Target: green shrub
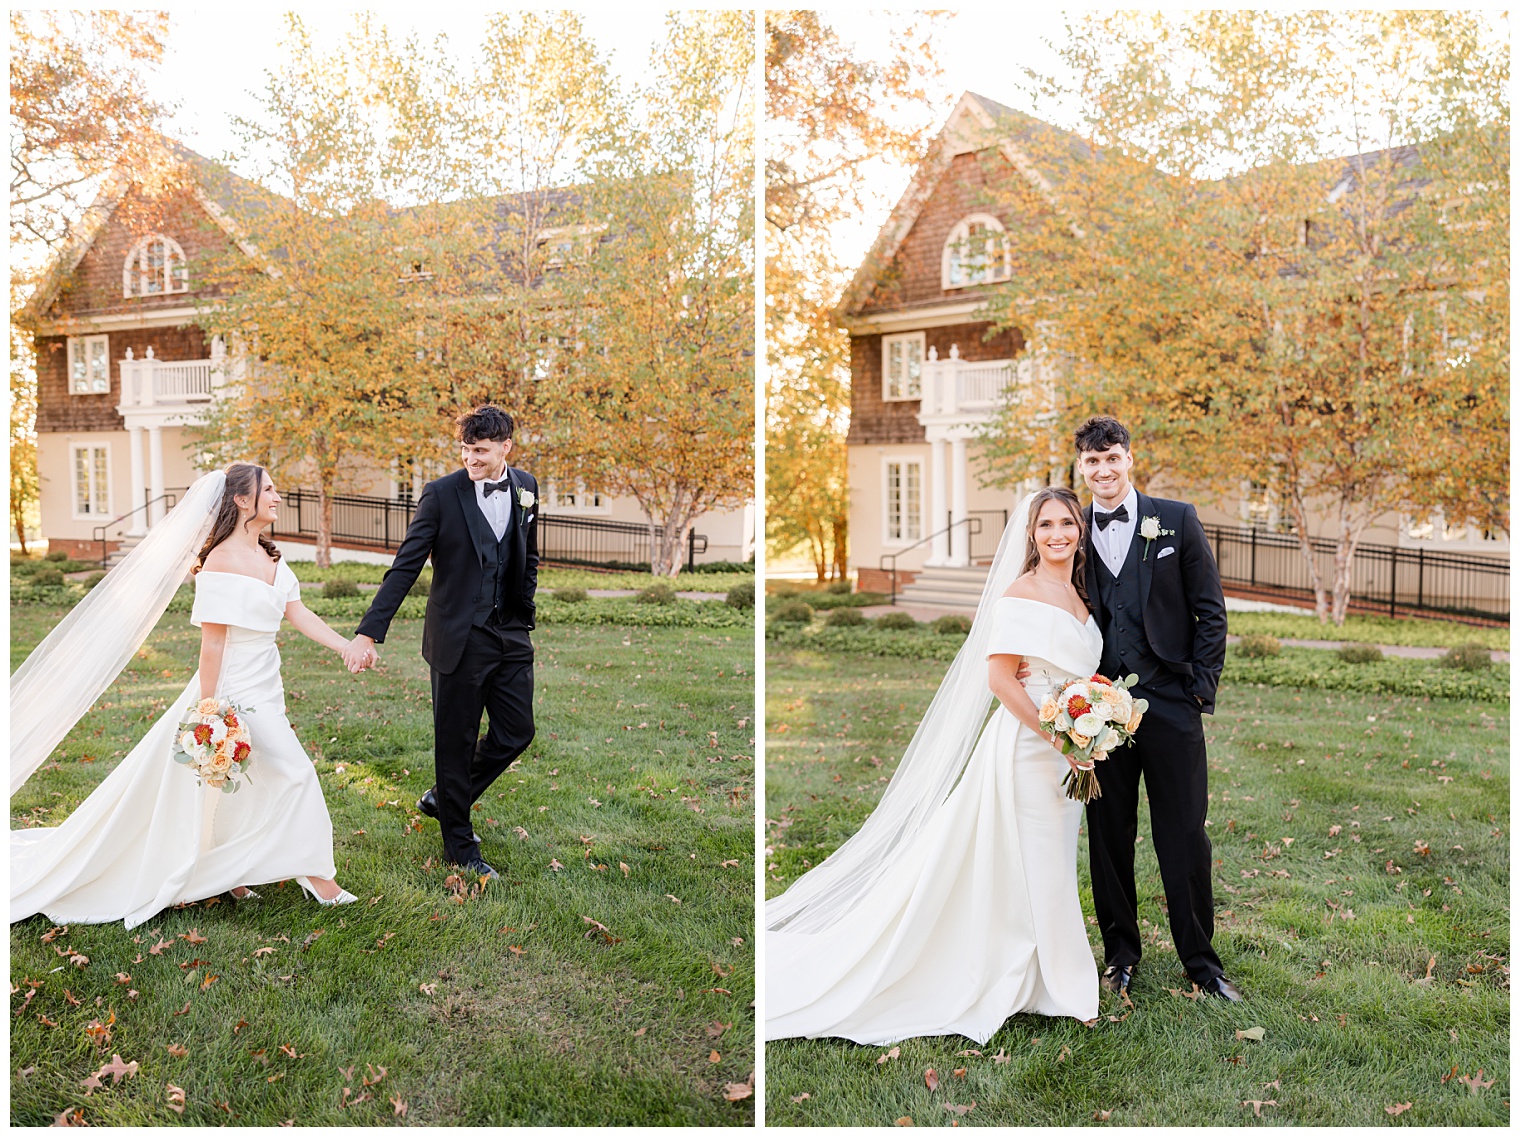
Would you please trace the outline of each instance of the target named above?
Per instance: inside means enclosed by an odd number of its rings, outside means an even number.
[[[824,624],[829,627],[862,626],[867,624],[867,618],[857,608],[847,607],[841,607],[830,611]]]
[[[1363,664],[1383,661],[1384,655],[1380,648],[1375,645],[1354,642],[1343,644],[1336,653],[1342,661],[1353,664]]]
[[[1365,664],[1348,664],[1326,649],[1289,649],[1278,657],[1250,659],[1235,653],[1227,658],[1222,679],[1228,684],[1256,683],[1309,689],[1473,700],[1488,704],[1508,704],[1508,666],[1496,666],[1480,672],[1464,672],[1443,667],[1438,660],[1410,659],[1391,659]]]
[[[103,580],[107,575],[105,571],[97,571],[93,573],[82,582],[84,589],[87,591],[91,590]]]
[[[814,615],[814,609],[806,603],[800,600],[785,600],[777,606],[771,614],[771,620],[787,623],[806,624],[811,623]]]
[[[836,595],[848,595],[852,590],[851,582],[847,579],[841,579],[830,582],[825,590],[829,593]]]
[[[730,607],[743,610],[754,609],[756,601],[755,585],[753,581],[736,584],[728,590],[725,601]]]
[[[323,586],[322,593],[323,599],[335,599],[358,596],[360,592],[357,584],[352,580],[340,578],[326,580]]]
[[[65,550],[59,549],[57,550],[50,550],[45,556],[45,560],[51,562],[63,562],[69,559],[68,553]]]
[[[418,596],[425,597],[429,596],[431,585],[431,573],[421,573],[408,590],[407,596]]]
[[[942,634],[968,634],[971,628],[972,620],[969,616],[957,614],[946,614],[932,621],[930,626],[935,633]]]
[[[884,614],[873,621],[876,628],[887,630],[910,630],[918,627],[918,621],[907,612],[895,611]]]
[[[1464,643],[1453,646],[1439,661],[1444,666],[1469,671],[1474,671],[1490,668],[1493,662],[1489,649],[1478,643]]]
[[[59,569],[52,567],[44,567],[35,572],[31,578],[33,588],[61,587],[66,583],[64,575]]]
[[[670,584],[663,581],[659,581],[640,590],[636,597],[638,603],[668,605],[674,603],[677,599],[676,591]]]
[[[1248,658],[1265,658],[1279,656],[1282,650],[1280,641],[1275,636],[1260,634],[1242,635],[1239,646],[1239,654]]]
[[[581,603],[591,599],[586,589],[577,587],[567,587],[555,590],[552,595],[558,601],[569,603]]]

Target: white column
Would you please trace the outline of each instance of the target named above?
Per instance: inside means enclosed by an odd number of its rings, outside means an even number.
[[[931,555],[925,563],[926,567],[945,565],[950,558],[950,534],[943,531],[947,521],[948,500],[947,489],[948,476],[946,439],[941,438],[930,439],[931,454],[929,490],[931,511],[929,528],[933,535]]]
[[[961,437],[951,439],[951,523],[956,526],[951,532],[949,564],[954,567],[964,567],[970,564],[968,525],[960,524],[967,516],[967,480],[968,468],[966,439]]]
[[[129,430],[129,449],[131,497],[129,503],[129,508],[135,510],[140,508],[144,502],[145,483],[144,476],[143,432],[142,426],[131,426]],[[140,537],[146,533],[147,525],[147,516],[140,512],[133,515],[130,527],[127,532],[127,536]]]
[[[150,526],[162,518],[164,511],[164,503],[156,501],[165,493],[162,436],[162,426],[149,426],[150,474],[150,494],[155,503],[149,511],[150,517]]]

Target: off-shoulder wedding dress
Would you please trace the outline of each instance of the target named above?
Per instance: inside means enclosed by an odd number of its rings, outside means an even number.
[[[233,795],[202,787],[188,767],[174,762],[169,751],[175,728],[200,697],[198,673],[127,756],[60,826],[11,831],[11,922],[42,912],[58,923],[99,923],[120,920],[131,929],[173,904],[210,897],[237,887],[304,876],[329,880],[335,876],[332,827],[316,774],[287,717],[276,636],[287,603],[299,597],[299,581],[282,560],[271,584],[244,575],[203,571],[194,576],[196,594],[190,622],[227,624],[229,628],[216,694],[244,707],[254,752],[245,784]]]
[[[983,727],[959,780],[912,838],[900,848],[850,909],[823,930],[770,929],[766,939],[765,1038],[840,1037],[879,1046],[910,1037],[959,1034],[983,1044],[1018,1011],[1089,1020],[1098,1014],[1098,976],[1079,901],[1076,862],[1082,805],[1066,797],[1060,782],[1069,768],[1064,758],[999,704]],[[1092,675],[1101,656],[1101,633],[1092,617],[1083,623],[1064,609],[1017,597],[992,600],[985,655],[1018,654],[1032,669],[1025,689],[1037,706],[1052,687],[1069,678]]]

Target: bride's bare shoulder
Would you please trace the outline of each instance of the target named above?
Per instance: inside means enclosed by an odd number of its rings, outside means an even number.
[[[202,565],[202,571],[206,571],[226,573],[246,573],[246,569],[241,563],[236,550],[223,543],[214,548],[207,555]]]
[[[1036,583],[1032,573],[1026,573],[1013,581],[1003,593],[1004,597],[1018,598],[1034,600],[1038,598],[1036,591]]]

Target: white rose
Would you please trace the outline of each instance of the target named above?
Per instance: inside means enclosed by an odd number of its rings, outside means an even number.
[[[1152,516],[1143,519],[1140,526],[1140,534],[1144,540],[1154,540],[1160,536],[1160,532],[1159,517]]]
[[[181,747],[187,754],[194,755],[198,753],[198,747],[193,732],[188,731],[180,736],[179,742]]]
[[[1057,731],[1064,732],[1071,730],[1074,722],[1068,712],[1063,709],[1059,713],[1054,724]]]
[[[532,492],[526,489],[521,489],[519,492],[519,504],[524,508],[530,508],[536,503],[536,497]]]
[[[1103,720],[1097,715],[1090,712],[1076,719],[1074,725],[1077,732],[1089,738],[1094,737],[1105,728]]]
[[[220,719],[215,719],[210,723],[211,731],[211,739],[213,747],[219,744],[227,738],[228,734],[228,729],[224,722]]]
[[[1110,751],[1118,745],[1119,741],[1119,734],[1111,727],[1105,727],[1101,736],[1098,741],[1099,748],[1105,751]]]

